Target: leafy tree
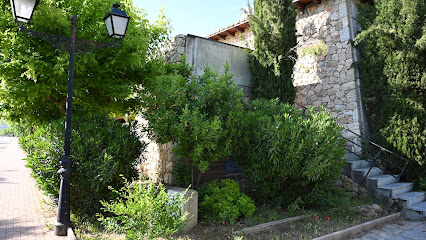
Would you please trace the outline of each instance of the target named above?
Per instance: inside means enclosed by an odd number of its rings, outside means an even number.
[[[426,59],[426,2],[422,0],[375,0],[375,6],[364,6],[361,16],[364,31],[357,36],[357,45],[362,49],[361,65],[360,70],[363,83],[362,85],[363,99],[366,106],[373,138],[377,142],[393,149],[412,160],[410,170],[410,177],[421,175],[425,176],[425,168],[418,165],[425,166],[426,160]]]
[[[163,16],[155,23],[150,23],[144,17],[144,11],[134,6],[131,0],[122,0],[121,8],[131,17],[126,37],[120,42],[120,47],[111,49],[105,48],[81,55],[76,55],[74,86],[74,109],[84,112],[95,112],[105,107],[110,114],[122,114],[132,111],[138,106],[139,102],[136,96],[141,84],[147,82],[157,73],[159,64],[151,56],[166,37],[168,32],[168,25]],[[35,124],[59,118],[65,113],[69,58],[69,53],[60,51],[38,38],[31,38],[20,32],[13,20],[10,4],[8,0],[0,0],[0,117],[10,121],[17,121],[24,119]],[[94,0],[90,1],[78,0],[64,0],[58,1],[42,0],[34,13],[33,19],[28,28],[32,30],[65,36],[69,36],[70,18],[72,14],[78,15],[78,23],[77,38],[106,42],[113,42],[108,36],[102,19],[110,10],[115,0]]]
[[[230,156],[232,140],[236,135],[243,111],[243,105],[242,101],[243,95],[242,91],[237,85],[233,84],[232,76],[228,71],[229,66],[225,66],[226,70],[223,75],[218,75],[218,73],[207,66],[203,74],[199,77],[191,76],[190,71],[184,64],[178,64],[176,70],[174,74],[159,76],[152,88],[147,89],[147,93],[143,97],[144,104],[143,116],[149,123],[147,129],[155,140],[160,143],[174,142],[178,145],[173,149],[179,158],[186,162],[187,166],[197,166],[201,173],[208,169],[210,163],[222,157]]]
[[[271,99],[278,98],[283,102],[293,103],[295,95],[295,89],[292,83],[293,61],[291,60],[293,54],[292,48],[297,45],[295,31],[296,11],[295,11],[291,0],[254,0],[254,12],[249,17],[250,23],[254,36],[254,49],[251,53],[249,58],[252,77],[252,90],[255,98],[262,98]]]

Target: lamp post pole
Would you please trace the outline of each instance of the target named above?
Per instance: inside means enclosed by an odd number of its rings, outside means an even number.
[[[77,18],[74,14],[71,18],[71,32],[69,52],[70,56],[69,61],[68,84],[67,91],[66,114],[65,132],[64,147],[64,154],[63,159],[61,162],[61,167],[58,172],[61,176],[59,199],[58,205],[57,220],[55,224],[55,235],[62,236],[66,236],[68,227],[71,225],[70,214],[70,181],[72,170],[72,160],[70,150],[72,111],[73,82],[74,74],[75,49],[76,47]]]
[[[60,186],[57,220],[55,223],[55,235],[62,236],[66,236],[68,229],[71,225],[70,214],[70,186],[72,170],[72,160],[70,148],[71,136],[72,103],[73,93],[74,65],[76,53],[81,54],[87,53],[103,47],[118,47],[120,42],[108,43],[76,39],[77,25],[77,18],[75,14],[71,18],[70,37],[65,37],[52,34],[28,30],[25,25],[30,22],[35,9],[41,0],[11,0],[12,13],[20,31],[31,37],[38,37],[59,49],[70,53],[69,64],[66,109],[65,137],[64,140],[64,156],[60,163],[61,167],[58,171],[61,179]],[[119,9],[120,4],[114,4],[112,9],[104,19],[107,30],[110,37],[118,39],[122,39],[126,34],[127,29],[130,17],[123,11]]]

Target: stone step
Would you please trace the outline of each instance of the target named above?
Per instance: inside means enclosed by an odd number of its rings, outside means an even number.
[[[367,177],[365,183],[366,189],[370,192],[375,192],[376,188],[381,186],[397,182],[399,181],[399,176],[394,176],[386,174],[382,175],[372,176]]]
[[[409,219],[414,220],[426,220],[426,201],[421,202],[413,206],[405,208],[403,211],[404,216]]]
[[[353,153],[347,151],[346,153],[345,151],[344,158],[345,159],[348,161],[360,160],[361,158],[357,155]]]
[[[386,185],[381,186],[376,189],[376,195],[388,198],[390,198],[394,196],[400,195],[404,193],[410,192],[413,188],[413,183],[404,182],[402,183],[393,183]]]
[[[391,198],[396,201],[400,201],[403,205],[405,207],[410,207],[415,205],[425,200],[426,198],[426,194],[422,192],[410,192],[402,194],[395,196]]]
[[[364,168],[369,168],[371,165],[371,163],[365,160],[355,160],[351,161],[347,161],[349,162],[346,164],[350,165],[351,170],[355,169]]]
[[[375,167],[372,167],[370,171],[370,167],[366,167],[368,168],[360,168],[352,169],[351,174],[351,179],[352,179],[359,184],[361,184],[364,179],[367,175],[368,172],[368,177],[377,176],[377,175],[381,175],[385,172],[379,168]]]
[[[371,165],[368,161],[364,160],[349,160],[346,165],[342,168],[342,173],[347,176],[350,177],[351,177],[351,173],[352,169],[362,168],[366,168],[371,166]]]

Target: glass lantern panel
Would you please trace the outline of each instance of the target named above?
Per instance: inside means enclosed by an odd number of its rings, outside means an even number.
[[[114,28],[114,38],[120,38],[124,37],[125,33],[126,33],[127,25],[129,19],[127,18],[114,15],[112,15]]]
[[[27,23],[30,21],[32,14],[36,4],[36,0],[11,0],[12,11],[14,16],[15,20],[22,22]]]
[[[109,36],[112,36],[114,32],[113,31],[111,19],[111,15],[109,16],[104,20],[108,33]]]

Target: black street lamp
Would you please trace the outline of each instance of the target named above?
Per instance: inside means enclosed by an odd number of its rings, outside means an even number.
[[[125,12],[119,9],[120,5],[118,4],[113,4],[113,9],[109,12],[107,16],[104,17],[104,20],[109,36],[113,38],[118,38],[120,39],[124,37],[126,33],[129,20],[129,18]]]
[[[68,84],[66,108],[65,141],[64,139],[64,156],[61,162],[61,167],[58,172],[61,176],[59,199],[57,216],[57,220],[55,224],[55,235],[62,236],[67,236],[67,228],[71,226],[70,213],[70,179],[72,171],[72,159],[70,150],[71,130],[72,108],[73,83],[74,73],[74,65],[75,53],[83,54],[103,47],[117,47],[119,43],[108,43],[76,39],[77,25],[77,18],[74,14],[71,18],[71,37],[66,37],[29,30],[23,25],[29,23],[36,7],[39,3],[39,0],[10,0],[15,22],[18,24],[20,31],[25,33],[31,37],[39,37],[56,47],[60,50],[69,52],[70,56],[69,61]],[[110,37],[120,39],[124,37],[126,33],[129,20],[130,19],[125,12],[119,9],[120,4],[114,4],[112,9],[104,19],[108,32]]]

